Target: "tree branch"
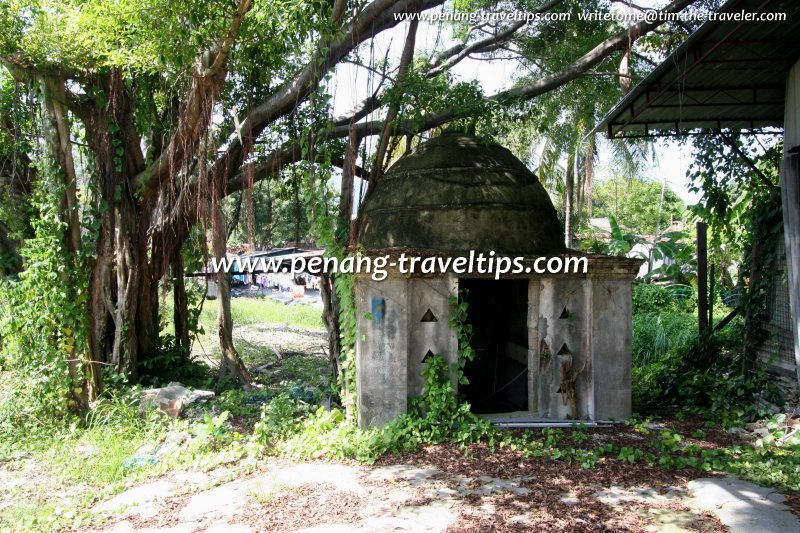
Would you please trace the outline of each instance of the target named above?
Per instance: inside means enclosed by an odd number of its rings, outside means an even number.
[[[642,21],[620,32],[602,42],[563,70],[525,85],[505,91],[496,95],[495,99],[508,98],[520,98],[529,99],[542,94],[556,87],[573,80],[615,52],[626,47],[631,39],[636,39],[658,27],[662,22],[652,22]],[[664,13],[671,13],[679,11],[695,2],[697,0],[675,0],[660,11]]]
[[[471,54],[487,52],[492,50],[498,45],[506,42],[521,28],[527,23],[524,19],[516,22],[485,38],[469,44],[465,41],[437,55],[431,60],[428,72],[426,73],[428,77],[434,77],[451,68]],[[550,10],[562,2],[564,0],[550,0],[531,12],[536,13],[542,13]]]
[[[380,176],[382,171],[385,154],[387,149],[393,123],[395,120],[399,105],[391,105],[384,122],[384,127],[381,133],[375,156],[374,164],[372,168],[370,176],[371,186],[375,183]],[[402,92],[406,75],[413,57],[417,30],[419,19],[414,17],[410,22],[407,36],[401,56],[397,79],[396,87],[402,95]]]
[[[626,46],[630,38],[641,36],[657,27],[660,23],[641,22],[605,40],[560,72],[544,77],[522,86],[499,92],[488,99],[498,101],[528,100],[564,84],[584,74],[604,59]],[[289,141],[257,161],[243,164],[235,159],[242,156],[241,144],[234,138],[228,148],[217,160],[213,167],[216,179],[224,179],[226,195],[244,187],[244,172],[252,172],[254,182],[277,173],[286,165],[302,160],[302,151],[297,140]],[[384,9],[389,0],[385,0],[381,5],[382,13],[367,12],[377,1],[364,8],[368,21],[360,23],[356,29],[352,23],[328,55],[327,64],[332,65],[337,57],[341,59],[346,50],[351,50],[372,36],[365,36],[357,30],[364,27],[382,28],[397,24],[392,14],[398,11],[398,6]],[[379,134],[384,128],[384,121],[370,121],[351,124],[383,104],[374,94],[368,101],[370,105],[361,106],[352,117],[338,117],[333,127],[318,134],[317,142],[348,137],[352,133],[360,138]],[[298,77],[284,85],[278,92],[285,95],[279,98],[275,94],[259,107],[265,108],[268,100],[279,107],[268,112],[262,110],[250,130],[255,137],[267,126],[260,121],[292,111],[300,98],[308,94],[306,84],[311,82],[303,77],[308,67]],[[194,221],[194,214],[187,207],[196,197],[200,189],[197,178],[182,189],[170,217],[176,234],[185,233]],[[399,123],[394,125],[395,133],[412,134],[432,129],[460,117],[452,109],[429,114],[421,124]],[[679,11],[696,0],[676,0],[662,10],[666,13]],[[421,10],[429,9],[443,0],[425,0]],[[283,102],[289,95],[293,96],[290,102]],[[243,131],[249,130],[243,125]]]
[[[663,22],[652,22],[642,21],[605,40],[561,71],[541,78],[521,86],[502,91],[490,97],[490,100],[505,102],[516,100],[528,100],[561,86],[581,76],[593,67],[617,51],[625,48],[630,40],[636,39],[658,27]],[[459,117],[451,110],[429,114],[419,131],[425,131],[441,125]],[[697,0],[675,0],[660,11],[664,13],[673,13],[682,10]]]
[[[319,81],[328,71],[362,43],[381,32],[402,22],[396,15],[407,12],[412,0],[375,0],[365,6],[356,18],[348,24],[334,37],[320,42],[311,58],[297,75],[283,84],[273,93],[252,110],[250,115],[242,124],[242,131],[247,132],[248,137],[256,138],[274,121],[292,112],[300,101],[304,100],[318,85]],[[215,162],[209,172],[210,178],[224,184],[237,170],[243,162],[244,154],[242,142],[233,137],[228,143],[228,148]],[[422,0],[420,11],[424,11],[444,3],[444,0]]]
[[[227,73],[225,69],[229,52],[235,41],[236,35],[246,14],[252,6],[252,0],[240,0],[237,10],[233,16],[225,38],[220,44],[201,54],[194,67],[189,92],[182,105],[177,128],[163,152],[150,167],[137,175],[132,182],[134,190],[144,187],[146,192],[151,193],[160,187],[179,171],[186,158],[192,156],[200,145],[200,140],[209,125],[213,108]]]

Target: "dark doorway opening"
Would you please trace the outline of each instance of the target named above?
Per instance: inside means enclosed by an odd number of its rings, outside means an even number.
[[[528,339],[527,310],[528,280],[459,279],[459,289],[468,304],[467,321],[473,328],[471,344],[477,356],[465,366],[464,373],[469,383],[458,388],[471,405],[473,412],[478,414],[501,413],[528,410]]]

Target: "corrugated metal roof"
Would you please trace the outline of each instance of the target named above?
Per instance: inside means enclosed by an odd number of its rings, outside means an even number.
[[[784,118],[784,107],[787,71],[800,59],[800,0],[731,0],[722,6],[718,12],[737,13],[787,13],[786,20],[777,22],[735,21],[706,21],[663,62],[618,103],[594,130],[605,130],[611,138],[673,135],[701,129],[748,131],[760,131],[771,128],[781,128]]]

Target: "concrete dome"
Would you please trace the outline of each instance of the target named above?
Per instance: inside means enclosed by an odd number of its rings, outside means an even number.
[[[492,250],[502,255],[540,255],[564,250],[563,232],[550,198],[534,174],[508,150],[496,144],[487,145],[471,134],[446,133],[421,144],[394,164],[367,195],[360,215],[358,241],[366,250],[407,249],[454,253],[472,250],[488,252]]]

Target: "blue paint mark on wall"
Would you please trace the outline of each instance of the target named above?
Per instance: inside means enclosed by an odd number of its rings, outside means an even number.
[[[385,314],[386,306],[384,298],[380,297],[373,297],[371,301],[371,314],[374,321],[378,322],[382,322]]]

